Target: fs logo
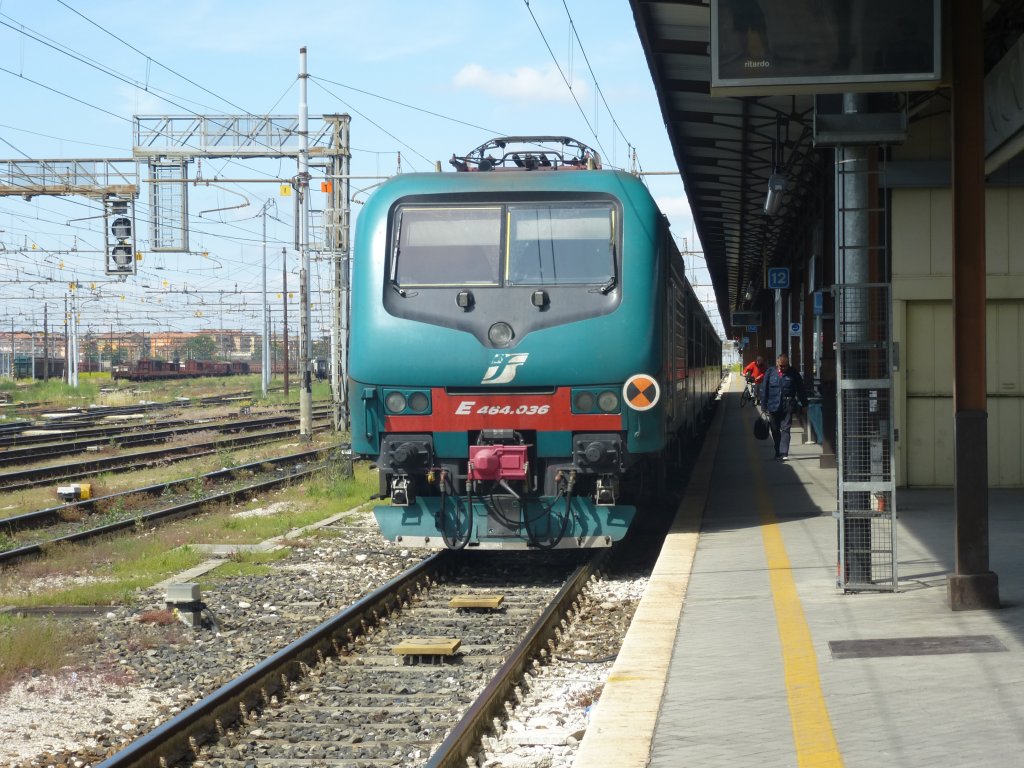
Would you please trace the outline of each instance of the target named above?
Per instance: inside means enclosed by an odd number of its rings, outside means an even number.
[[[530,353],[496,353],[493,358],[480,384],[503,384],[511,382],[515,378],[518,368],[526,362]]]

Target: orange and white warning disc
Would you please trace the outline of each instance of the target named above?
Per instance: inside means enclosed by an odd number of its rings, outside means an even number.
[[[626,403],[633,409],[637,411],[647,411],[656,405],[660,397],[660,388],[657,382],[652,376],[645,374],[637,374],[630,377],[626,382],[623,388],[623,396]]]

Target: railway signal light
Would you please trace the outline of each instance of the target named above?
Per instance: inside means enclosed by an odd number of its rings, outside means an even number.
[[[106,232],[106,259],[105,268],[106,274],[125,275],[136,274],[136,263],[137,259],[134,234],[135,229],[134,216],[134,198],[113,195],[104,198],[104,220]]]

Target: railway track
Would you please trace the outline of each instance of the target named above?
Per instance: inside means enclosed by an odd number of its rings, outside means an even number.
[[[167,401],[147,402],[121,406],[108,406],[98,405],[87,407],[72,407],[62,408],[52,403],[40,403],[32,405],[8,404],[9,414],[22,419],[65,420],[86,422],[103,418],[112,415],[133,414],[178,407],[206,407],[252,399],[252,393],[248,391],[239,391],[197,398],[177,398]]]
[[[58,422],[42,424],[38,422],[27,422],[15,425],[5,431],[0,423],[0,456],[12,450],[34,445],[43,445],[69,439],[80,440],[94,440],[100,443],[147,430],[151,431],[176,429],[199,423],[217,424],[233,417],[207,417],[200,420],[196,418],[174,418],[155,420],[145,414],[138,414],[140,419],[111,423],[109,415],[83,425]],[[252,414],[253,418],[269,417],[296,412],[297,408],[290,405],[266,409],[259,413]]]
[[[119,519],[109,520],[95,527],[88,527],[44,541],[28,544],[0,552],[0,566],[41,555],[54,545],[83,542],[142,525],[159,523],[196,513],[214,504],[233,501],[237,497],[274,488],[300,480],[325,467],[324,460],[330,452],[340,450],[341,446],[333,446],[221,470],[194,478],[146,487],[95,499],[92,503],[109,501],[139,494],[160,495],[169,488],[184,488],[195,481],[220,480],[236,477],[250,471],[259,471],[265,474],[269,465],[275,476],[253,482],[234,485],[226,490],[194,498],[176,501],[149,512],[125,512]],[[57,507],[0,520],[0,528],[16,529],[51,524],[78,503]]]
[[[495,717],[504,712],[527,671],[547,656],[579,596],[607,553],[603,551],[568,558],[536,556],[524,570],[522,556],[475,557],[473,553],[442,551],[416,565],[100,764],[101,768],[189,764],[212,767],[310,765],[404,766],[464,766]],[[452,601],[476,597],[502,598],[501,608],[459,610]],[[401,660],[394,650],[403,643],[424,653]],[[443,639],[450,652],[433,654],[425,638]]]
[[[200,444],[167,447],[122,455],[75,461],[68,463],[5,472],[0,480],[0,492],[7,493],[51,483],[57,480],[64,481],[78,480],[106,472],[127,471],[149,467],[166,462],[170,458],[195,458],[215,454],[220,450],[246,445],[253,445],[296,436],[295,426],[299,419],[295,417],[287,421],[285,427],[259,432],[228,437]],[[325,428],[329,426],[329,419],[313,419],[314,427]]]
[[[58,444],[36,445],[13,449],[0,453],[0,467],[80,453],[88,449],[108,446],[120,449],[126,449],[163,443],[176,438],[213,430],[222,433],[236,433],[277,427],[298,422],[297,415],[275,415],[258,418],[192,422],[186,426],[178,426],[139,433],[135,432],[98,439],[93,436],[67,440]],[[321,409],[319,413],[314,410],[314,418],[326,416],[326,409]]]
[[[80,518],[100,510],[116,508],[119,500],[126,500],[141,496],[154,498],[194,492],[197,483],[205,485],[274,468],[318,460],[329,454],[343,452],[350,457],[348,445],[337,445],[308,450],[217,470],[200,475],[141,487],[84,500],[71,502],[0,519],[0,532],[11,534],[21,531],[46,527],[63,520]]]

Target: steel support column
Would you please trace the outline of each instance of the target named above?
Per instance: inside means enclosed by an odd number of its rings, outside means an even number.
[[[955,570],[948,578],[948,597],[951,610],[999,608],[998,576],[989,569],[987,421],[986,384],[986,294],[983,63],[983,21],[981,4],[967,0],[952,0],[952,52],[953,74],[952,117],[952,148],[954,387],[955,440],[954,447]]]

